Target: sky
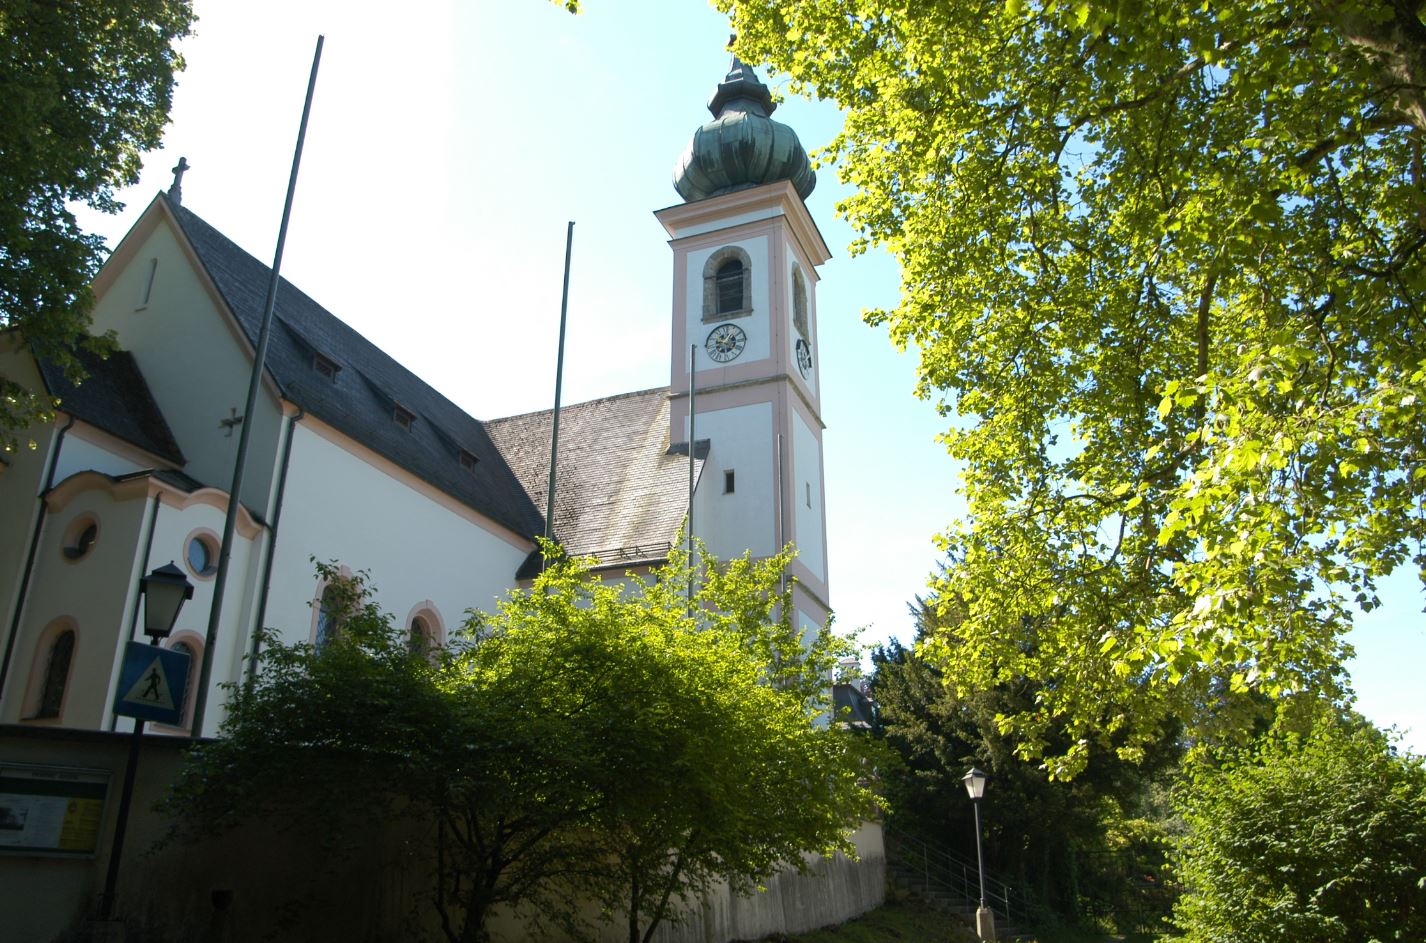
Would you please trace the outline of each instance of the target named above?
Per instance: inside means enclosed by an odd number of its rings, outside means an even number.
[[[680,202],[671,182],[673,164],[695,129],[709,118],[705,103],[728,68],[727,19],[700,0],[588,0],[577,18],[547,0],[245,0],[241,3],[196,0],[196,33],[181,45],[185,60],[163,149],[147,155],[141,182],[121,194],[127,208],[117,216],[82,213],[82,225],[116,245],[184,156],[183,203],[258,258],[271,263],[313,51],[320,33],[325,42],[281,274],[474,416],[490,420],[552,406],[566,221],[575,220],[563,402],[570,403],[669,384],[672,254],[653,211]],[[915,399],[916,353],[895,350],[884,330],[863,324],[863,311],[895,305],[899,289],[896,261],[878,249],[853,258],[847,251],[856,234],[834,213],[837,200],[851,192],[824,167],[807,205],[833,254],[818,286],[831,600],[839,630],[860,628],[867,643],[915,635],[906,606],[924,589],[940,555],[933,538],[964,513],[955,466],[935,436],[947,426],[932,403]],[[1410,728],[1405,745],[1426,753],[1426,621],[1414,576],[1399,573],[1386,586],[1386,606],[1360,619],[1350,639],[1359,655],[1350,663],[1360,710],[1380,725]],[[841,127],[836,106],[788,96],[774,117],[793,128],[809,151],[828,142]]]

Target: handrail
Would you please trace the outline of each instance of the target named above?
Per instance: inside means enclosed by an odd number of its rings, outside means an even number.
[[[954,853],[884,824],[883,829],[889,848],[899,846],[904,853],[895,857],[897,862],[921,875],[928,885],[933,885],[964,900],[967,905],[974,906],[980,899],[980,886],[978,870],[975,863]],[[985,903],[1002,920],[1022,928],[1032,924],[1032,900],[1027,894],[987,871],[985,875]]]

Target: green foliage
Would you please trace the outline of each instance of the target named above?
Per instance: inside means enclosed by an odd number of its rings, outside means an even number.
[[[593,811],[581,823],[586,858],[594,866],[569,878],[572,885],[602,903],[606,915],[625,914],[630,943],[649,940],[662,921],[679,919],[679,906],[722,881],[745,893],[782,865],[802,866],[804,852],[850,851],[849,832],[868,811],[872,797],[863,780],[863,743],[842,729],[818,721],[829,707],[827,678],[844,645],[825,631],[804,643],[790,620],[790,596],[778,590],[787,555],[761,561],[710,562],[693,574],[678,552],[650,581],[634,577],[626,587],[594,581],[578,564],[562,563],[547,569],[528,593],[516,593],[478,632],[489,638],[471,652],[476,675],[538,672],[559,677],[549,696],[597,705],[597,715],[575,735],[592,760],[586,767]],[[544,691],[538,678],[519,678],[511,690]],[[535,704],[535,715],[567,712],[560,704]],[[696,590],[691,604],[685,595],[691,578]]]
[[[1202,769],[1180,796],[1188,829],[1176,852],[1177,873],[1185,888],[1175,915],[1188,943],[1265,943],[1290,940],[1306,943],[1346,943],[1350,941],[1415,941],[1426,939],[1426,773],[1420,757],[1398,755],[1383,735],[1364,722],[1328,715],[1304,735],[1275,732],[1219,769]]]
[[[528,590],[515,590],[492,615],[475,614],[449,649],[431,656],[412,651],[389,617],[372,603],[363,575],[344,579],[329,567],[318,568],[335,592],[336,637],[321,649],[267,641],[261,670],[249,686],[236,690],[219,740],[195,750],[169,807],[185,830],[202,834],[260,816],[341,844],[367,835],[375,821],[424,826],[433,875],[433,904],[451,943],[481,940],[492,908],[518,904],[564,930],[580,929],[575,901],[594,899],[609,915],[627,914],[630,941],[648,940],[661,921],[677,920],[683,900],[724,880],[745,891],[783,864],[801,865],[803,853],[849,850],[848,835],[869,808],[871,796],[862,779],[864,744],[837,726],[816,722],[827,706],[826,673],[844,646],[825,632],[804,648],[783,612],[791,611],[779,587],[786,556],[709,565],[698,577],[692,607],[685,595],[691,573],[680,557],[650,579],[604,585],[576,561],[554,561]]]
[[[1426,565],[1426,283],[1422,137],[1426,124],[1426,31],[1415,5],[1369,0],[1348,3],[1004,0],[883,5],[857,0],[716,0],[732,12],[739,53],[791,76],[794,89],[831,99],[847,110],[844,130],[822,154],[857,191],[838,208],[863,234],[854,251],[877,243],[897,254],[903,271],[899,306],[865,316],[920,352],[920,392],[959,418],[943,438],[963,472],[970,519],[943,537],[953,561],[936,591],[965,618],[926,646],[960,688],[991,689],[1010,678],[1056,679],[1001,719],[1027,756],[1042,755],[1056,776],[1081,771],[1094,744],[1111,744],[1128,760],[1183,720],[1195,744],[1242,735],[1256,719],[1242,695],[1342,694],[1343,634],[1354,604],[1376,605],[1375,581],[1403,562]]]
[[[118,212],[115,189],[138,182],[141,154],[158,146],[169,112],[175,72],[184,65],[172,45],[188,34],[193,20],[190,0],[8,0],[0,9],[0,175],[0,328],[17,330],[35,353],[63,367],[75,381],[83,378],[72,348],[109,349],[109,339],[89,337],[90,283],[104,257],[103,240],[80,231],[67,204],[79,202],[105,212]],[[13,448],[15,431],[48,413],[49,400],[0,375],[0,444]]]
[[[520,697],[506,686],[465,684],[457,650],[432,658],[412,650],[400,629],[371,600],[365,576],[344,577],[326,564],[318,572],[333,592],[326,598],[338,629],[320,651],[307,644],[283,645],[270,635],[265,639],[260,672],[247,687],[231,687],[232,700],[218,740],[194,749],[168,806],[182,831],[196,837],[259,819],[319,841],[328,853],[339,854],[359,847],[386,823],[417,829],[432,872],[432,902],[449,941],[483,940],[484,924],[493,907],[520,902],[537,903],[556,923],[570,916],[558,897],[543,892],[544,882],[567,867],[571,845],[550,835],[576,822],[589,803],[578,765],[588,757],[566,755],[565,718],[527,712]]]
[[[878,704],[880,732],[898,760],[882,774],[894,826],[973,859],[975,821],[961,778],[972,765],[992,773],[983,825],[988,868],[1019,888],[1027,889],[1062,920],[1092,922],[1120,932],[1155,923],[1167,914],[1168,901],[1152,891],[1162,880],[1144,881],[1144,875],[1160,876],[1165,854],[1165,804],[1159,801],[1183,751],[1172,736],[1148,750],[1143,763],[1127,763],[1109,749],[1095,747],[1087,771],[1070,782],[1050,781],[1038,764],[1018,757],[1014,737],[1001,731],[995,718],[1032,702],[1037,685],[1022,678],[990,690],[962,693],[949,689],[939,667],[894,641],[874,652],[873,694]],[[916,611],[920,633],[934,632],[941,623],[931,605],[922,601]]]
[[[978,938],[968,924],[947,920],[945,912],[917,900],[889,902],[877,909],[846,923],[806,933],[789,936],[778,934],[766,939],[761,943],[890,943],[910,940],[919,943],[976,943]]]

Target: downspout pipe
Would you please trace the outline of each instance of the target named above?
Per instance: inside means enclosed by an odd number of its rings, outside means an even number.
[[[35,522],[31,535],[22,577],[18,590],[4,651],[3,658],[0,662],[0,697],[3,697],[24,608],[27,598],[43,527],[47,514],[46,496],[53,486],[59,457],[67,433],[77,421],[71,413],[66,423],[58,432],[49,460],[43,486],[37,496],[39,505]]]
[[[288,433],[284,443],[276,495],[269,531],[269,547],[263,570],[263,576],[257,611],[257,620],[253,630],[253,637],[245,683],[248,688],[254,683],[258,668],[261,646],[261,631],[264,626],[279,527],[285,494],[293,440],[296,426],[305,416],[305,409],[299,406],[298,411],[288,422]]]

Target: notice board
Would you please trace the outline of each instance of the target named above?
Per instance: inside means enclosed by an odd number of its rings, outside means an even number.
[[[104,770],[0,763],[0,852],[87,856],[94,855],[98,844],[111,772]]]

